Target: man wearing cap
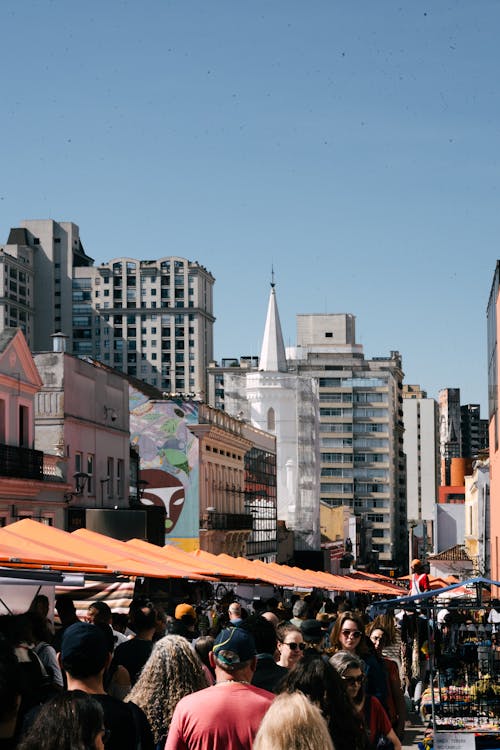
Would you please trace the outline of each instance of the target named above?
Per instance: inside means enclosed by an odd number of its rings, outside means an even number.
[[[180,700],[175,709],[164,750],[250,750],[260,723],[275,695],[250,684],[256,667],[256,651],[255,642],[251,634],[239,627],[231,627],[222,630],[215,640],[213,650],[209,655],[211,667],[215,670],[216,681],[215,685],[187,696]]]
[[[419,559],[414,559],[411,563],[410,590],[410,595],[417,595],[426,591],[430,590],[430,585],[428,577],[424,570],[422,563]]]
[[[196,629],[197,614],[192,605],[185,603],[177,604],[174,614],[174,620],[169,629],[170,634],[182,636],[191,642],[195,638],[198,636]]]
[[[324,632],[319,621],[315,619],[309,619],[303,621],[300,628],[306,646],[306,650],[315,650],[322,654],[323,651],[325,636]]]
[[[106,746],[106,750],[135,750],[139,747],[143,750],[153,750],[154,742],[150,727],[143,711],[132,702],[125,703],[105,693],[103,682],[104,673],[110,662],[111,656],[104,634],[99,626],[88,623],[78,622],[68,627],[64,632],[59,657],[60,665],[66,674],[68,690],[80,690],[91,695],[101,704],[104,712],[104,724],[106,729],[110,731],[110,737]]]

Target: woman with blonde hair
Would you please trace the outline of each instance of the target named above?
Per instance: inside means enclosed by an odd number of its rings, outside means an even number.
[[[140,707],[147,716],[158,750],[163,750],[174,710],[180,698],[209,686],[201,662],[185,637],[169,634],[155,643],[153,650],[136,683],[125,700],[131,701]]]
[[[303,693],[298,691],[293,693],[282,693],[276,697],[264,717],[253,743],[253,750],[335,750],[333,745],[326,722],[317,706],[311,703]]]

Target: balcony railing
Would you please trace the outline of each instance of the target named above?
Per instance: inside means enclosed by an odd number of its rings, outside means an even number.
[[[43,452],[27,448],[0,444],[0,476],[26,479],[43,480],[44,476],[43,469]]]
[[[200,519],[200,527],[207,530],[225,530],[229,531],[242,530],[253,530],[253,516],[245,514],[222,513],[212,512]]]

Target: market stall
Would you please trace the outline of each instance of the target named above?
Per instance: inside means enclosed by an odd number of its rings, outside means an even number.
[[[483,601],[485,588],[499,583],[478,577],[421,594],[378,603],[377,610],[397,609],[419,612],[419,617],[426,620],[427,633],[428,685],[419,698],[422,719],[432,727],[434,744],[440,750],[486,748],[500,748],[500,652],[497,641],[495,618],[489,618]],[[461,589],[462,596],[454,596]]]

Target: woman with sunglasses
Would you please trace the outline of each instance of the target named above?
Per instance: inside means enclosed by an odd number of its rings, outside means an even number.
[[[365,678],[362,661],[352,653],[347,651],[339,651],[330,658],[330,662],[342,679],[348,697],[368,738],[369,747],[373,750],[377,750],[377,745],[381,737],[392,743],[394,750],[401,750],[401,743],[392,726],[389,718],[380,702],[373,696],[366,694],[365,689]]]
[[[282,623],[276,628],[277,646],[279,657],[277,665],[290,669],[296,665],[302,658],[305,650],[305,643],[301,631],[295,626],[289,623]]]
[[[307,649],[303,658],[288,673],[279,687],[282,692],[292,693],[299,690],[313,703],[319,707],[325,719],[336,750],[366,750],[366,738],[346,693],[342,681],[335,670],[324,656],[313,649]]]
[[[367,626],[366,633],[374,646],[375,653],[385,672],[388,691],[387,704],[387,712],[393,727],[400,740],[403,740],[406,716],[406,708],[398,666],[395,661],[383,655],[383,651],[389,643],[389,632],[382,626],[377,619]]]
[[[364,624],[360,616],[353,612],[346,611],[339,616],[331,633],[330,640],[333,652],[344,651],[357,656],[362,660],[366,677],[366,693],[375,696],[382,704],[387,711],[387,704],[388,690],[386,676],[383,665],[377,658],[373,645],[364,632]]]

